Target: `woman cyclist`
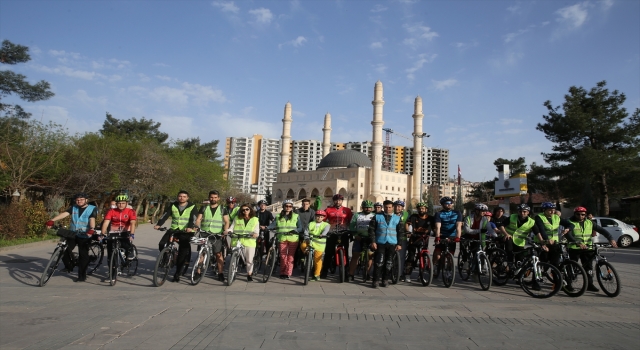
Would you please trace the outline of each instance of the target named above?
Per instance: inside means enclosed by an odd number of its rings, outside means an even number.
[[[293,201],[288,199],[283,202],[283,208],[281,212],[272,223],[269,227],[269,229],[275,229],[279,243],[280,255],[280,279],[289,279],[292,273],[294,267],[293,262],[296,250],[298,248],[299,236],[302,230],[298,214],[293,212]]]
[[[320,272],[322,268],[322,260],[326,244],[326,236],[331,226],[323,220],[326,218],[326,212],[322,210],[315,211],[315,221],[310,223],[305,234],[304,240],[300,245],[301,250],[304,252],[307,247],[307,241],[310,238],[316,238],[310,241],[310,245],[314,250],[314,263],[315,268],[313,272],[313,276],[312,281],[320,281]]]
[[[232,239],[231,247],[233,247],[237,244],[237,240],[239,240],[245,248],[244,251],[244,258],[248,275],[246,280],[249,282],[253,281],[252,277],[253,267],[253,260],[255,253],[257,244],[256,240],[259,235],[259,221],[252,207],[249,204],[245,203],[239,207],[238,214],[230,226],[229,231],[231,233],[246,235],[252,235],[249,237],[237,237]]]

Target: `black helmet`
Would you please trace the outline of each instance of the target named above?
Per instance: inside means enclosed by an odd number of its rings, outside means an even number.
[[[344,200],[344,199],[343,195],[339,194],[335,194],[332,199],[332,200],[336,201],[334,200]]]
[[[440,200],[440,204],[443,205],[444,205],[444,203],[448,202],[452,202],[453,204],[453,199],[450,197],[442,197]]]
[[[522,203],[524,204],[521,204],[517,207],[518,211],[529,211],[529,212],[531,211],[530,207],[526,204]]]
[[[267,205],[267,201],[263,199],[263,200],[258,201],[257,205],[259,205],[263,204]]]

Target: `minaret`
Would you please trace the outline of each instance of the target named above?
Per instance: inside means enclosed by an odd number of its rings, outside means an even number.
[[[412,178],[413,182],[412,191],[412,199],[417,202],[421,202],[421,196],[422,160],[422,152],[423,130],[422,124],[424,116],[422,109],[422,100],[420,96],[416,96],[414,104],[414,112],[413,116],[414,122],[414,130],[413,135],[414,139],[413,152],[413,173]]]
[[[323,146],[322,157],[324,158],[330,152],[331,148],[330,138],[331,126],[331,117],[330,113],[325,114],[323,132],[323,137],[322,148]]]
[[[283,130],[281,138],[281,150],[280,154],[281,158],[280,161],[281,165],[280,170],[281,173],[285,173],[289,170],[290,164],[290,160],[291,152],[290,154],[291,131],[291,125],[292,121],[291,114],[291,106],[290,102],[287,102],[284,109],[284,118],[282,119],[283,125]]]
[[[377,81],[374,88],[374,100],[372,101],[373,109],[373,120],[371,123],[373,127],[372,154],[373,158],[372,163],[371,190],[370,197],[376,201],[380,201],[382,199],[381,192],[381,182],[382,160],[383,151],[382,132],[382,128],[384,123],[383,118],[383,107],[384,103],[383,96],[383,86],[381,82]]]

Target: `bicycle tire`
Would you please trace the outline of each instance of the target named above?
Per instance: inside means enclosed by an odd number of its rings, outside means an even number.
[[[454,284],[455,276],[455,265],[453,255],[448,251],[441,253],[443,254],[440,265],[442,265],[441,271],[443,284],[448,288]]]
[[[231,286],[235,279],[237,271],[238,261],[239,257],[237,252],[235,251],[231,254],[230,261],[227,272],[227,286]]]
[[[44,287],[49,280],[53,275],[57,269],[57,267],[62,256],[62,250],[59,246],[56,247],[49,260],[44,270],[40,280],[40,287]]]
[[[89,246],[89,264],[87,270],[87,275],[91,275],[101,264],[103,259],[104,249],[101,243],[97,241],[93,241]]]
[[[117,279],[120,262],[120,248],[116,248],[118,249],[113,249],[112,252],[109,262],[109,267],[108,274],[109,282],[111,286],[115,286],[117,282]],[[115,268],[115,273],[114,271]]]
[[[342,249],[337,251],[338,263],[337,262],[336,269],[338,270],[339,278],[339,283],[344,283],[346,278],[345,273],[345,261],[344,252]]]
[[[167,278],[171,265],[172,256],[170,247],[167,247],[162,250],[158,256],[155,266],[153,276],[153,282],[156,287],[159,287],[163,285]]]
[[[368,263],[370,258],[370,255],[368,251],[368,248],[363,248],[367,250],[361,255],[361,259],[359,261],[359,265],[362,270],[362,274],[363,282],[366,283],[371,277],[370,275]]]
[[[266,260],[265,258],[265,263],[263,266],[263,276],[262,274],[263,283],[267,283],[271,276],[273,272],[275,265],[276,259],[275,248],[272,247],[267,253]]]
[[[305,261],[304,282],[304,286],[308,285],[309,280],[312,266],[313,264],[313,250],[311,249],[310,248],[307,254],[307,260]]]
[[[581,265],[574,261],[570,260],[564,260],[560,268],[563,278],[563,282],[562,289],[564,293],[571,297],[578,297],[584,294],[588,285],[588,277],[586,272]]]
[[[258,254],[254,254],[253,260],[253,264],[251,274],[253,276],[258,276],[261,269],[261,266],[262,262],[261,258]]]
[[[492,276],[492,271],[491,266],[489,260],[485,254],[479,254],[479,264],[476,268],[476,272],[478,277],[478,281],[480,285],[482,290],[486,291],[490,289],[492,282],[493,277]]]
[[[606,261],[599,261],[596,267],[596,274],[598,282],[602,289],[605,294],[610,297],[615,297],[619,295],[622,288],[620,280],[616,270],[611,264]]]
[[[399,280],[400,275],[402,274],[400,260],[400,255],[398,251],[394,251],[392,258],[391,277],[391,283],[393,284],[397,284]]]
[[[519,280],[521,288],[529,295],[539,299],[548,298],[556,294],[562,288],[562,275],[558,269],[549,263],[542,262],[538,262],[539,274],[536,274],[533,268],[533,264],[529,264],[525,266],[519,275]]]
[[[191,278],[191,284],[195,286],[200,283],[207,271],[208,267],[210,263],[210,256],[208,251],[204,245],[200,249],[197,260],[192,269]]]
[[[460,279],[464,281],[468,281],[471,275],[471,263],[468,256],[464,257],[465,253],[460,252],[458,256],[458,259],[457,266]]]
[[[137,247],[131,243],[132,249],[134,256],[128,263],[128,268],[127,275],[129,276],[133,276],[136,274],[138,266],[139,261],[137,257],[138,257]]]
[[[433,277],[433,266],[430,258],[427,252],[422,252],[419,257],[420,261],[419,262],[419,279],[423,286],[428,286],[431,284]]]
[[[492,272],[492,276],[493,284],[499,286],[503,286],[508,282],[509,278],[509,271],[508,260],[507,255],[505,251],[501,249],[493,249],[487,252],[488,259],[491,266]]]

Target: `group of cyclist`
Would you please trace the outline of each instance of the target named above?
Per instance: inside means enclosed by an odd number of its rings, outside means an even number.
[[[270,232],[275,232],[279,246],[280,278],[289,279],[299,258],[309,245],[313,247],[315,267],[311,281],[325,280],[339,241],[346,248],[352,239],[351,257],[348,261],[348,280],[353,281],[361,251],[370,249],[371,257],[364,269],[373,269],[372,288],[386,287],[392,267],[392,258],[396,252],[403,254],[404,269],[400,280],[409,282],[419,248],[428,244],[432,235],[436,245],[433,255],[434,266],[439,260],[442,250],[447,249],[453,254],[462,237],[483,243],[489,236],[501,245],[512,263],[524,252],[527,240],[532,238],[542,247],[541,258],[557,266],[561,253],[559,241],[567,240],[571,260],[579,260],[588,274],[588,290],[597,291],[592,278],[594,252],[592,248],[592,238],[598,233],[606,237],[613,247],[617,247],[615,240],[606,230],[587,219],[587,209],[578,206],[569,220],[561,218],[553,202],[544,202],[541,206],[543,212],[531,217],[531,208],[526,204],[518,205],[516,214],[505,216],[502,207],[496,207],[492,214],[485,204],[479,203],[475,205],[472,213],[465,218],[459,210],[454,210],[452,197],[443,197],[440,201],[442,208],[432,216],[427,213],[427,203],[416,203],[417,212],[409,215],[402,200],[377,203],[367,200],[361,201],[360,212],[354,213],[343,205],[344,198],[339,193],[333,196],[333,204],[324,210],[312,210],[309,199],[304,199],[301,208],[294,209],[292,200],[284,200],[282,211],[275,216],[266,209],[267,203],[263,200],[257,203],[257,210],[248,202],[238,206],[234,197],[226,198],[226,206],[221,205],[219,191],[209,192],[209,202],[198,210],[186,191],[179,191],[176,201],[167,206],[154,227],[158,229],[171,217],[171,225],[159,242],[160,251],[171,240],[177,240],[179,247],[173,282],[178,282],[189,266],[191,251],[190,239],[197,229],[215,235],[239,234],[243,245],[248,274],[247,280],[252,281],[252,262],[259,249],[269,250]],[[47,228],[53,226],[55,221],[71,216],[70,230],[76,235],[68,240],[68,247],[63,256],[65,272],[73,270],[72,250],[78,245],[78,281],[84,281],[89,260],[89,243],[102,237],[95,234],[97,214],[97,207],[88,203],[86,193],[75,195],[75,204],[46,223]],[[136,227],[136,212],[128,206],[129,196],[122,194],[115,197],[115,206],[108,209],[101,227],[103,233],[122,242],[129,259],[132,254],[131,245]],[[224,281],[224,257],[222,253],[226,240],[214,240],[211,251],[215,254],[218,280]],[[257,240],[262,239],[265,244],[258,247]]]

